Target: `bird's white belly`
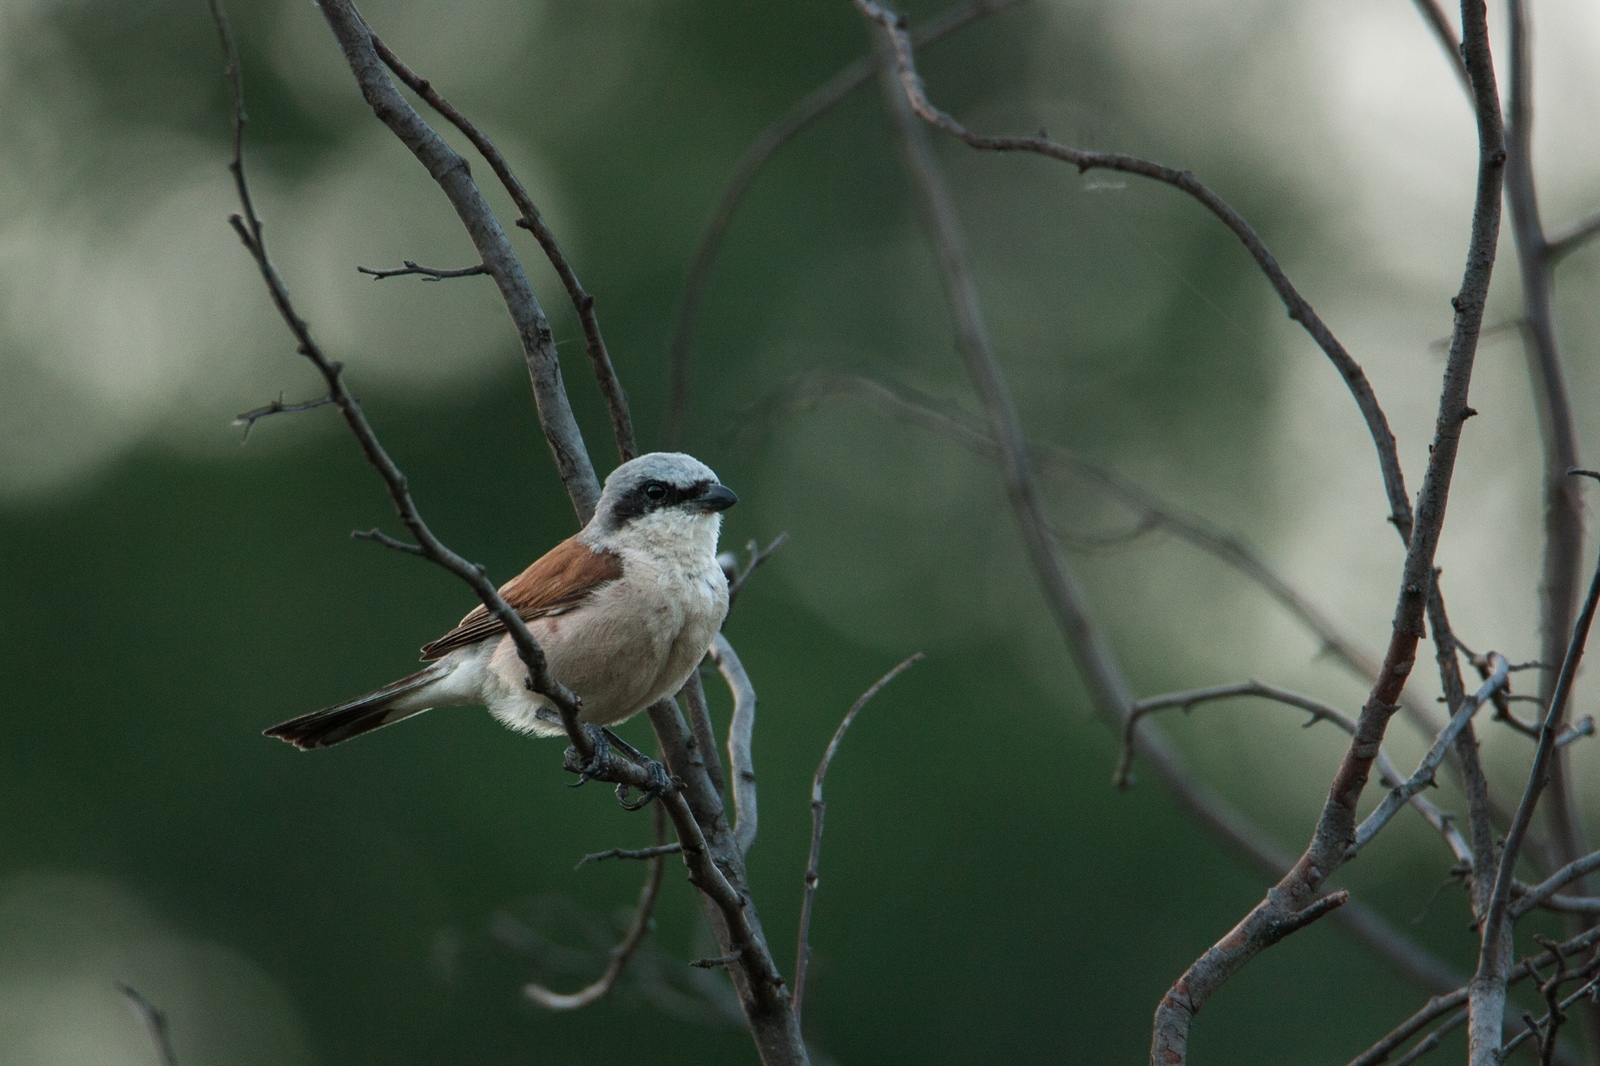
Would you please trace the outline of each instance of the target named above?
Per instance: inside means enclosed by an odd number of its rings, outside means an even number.
[[[545,652],[553,674],[582,699],[581,719],[599,726],[618,722],[676,691],[700,662],[726,615],[727,591],[720,570],[701,575],[647,570],[630,559],[624,578],[600,590],[592,600],[568,612],[531,621],[528,627]],[[527,672],[509,635],[494,644],[484,678],[484,702],[497,719],[513,729],[543,735],[561,733],[559,723],[550,719],[551,704],[524,684]]]

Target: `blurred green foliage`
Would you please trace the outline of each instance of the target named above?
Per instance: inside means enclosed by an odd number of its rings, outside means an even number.
[[[391,520],[377,482],[328,410],[265,422],[237,449],[225,417],[271,398],[250,393],[204,407],[206,447],[156,432],[81,482],[0,509],[0,668],[9,696],[0,739],[0,913],[20,916],[0,944],[66,945],[0,973],[0,994],[46,980],[77,951],[90,981],[130,967],[169,1014],[183,1066],[228,1062],[455,1063],[749,1061],[749,1041],[682,972],[697,953],[695,902],[673,865],[641,979],[590,1011],[555,1017],[524,1004],[517,989],[532,976],[566,988],[599,971],[603,945],[564,970],[510,945],[572,940],[632,903],[640,870],[619,863],[571,871],[582,853],[646,842],[648,818],[624,814],[599,787],[567,790],[557,746],[514,737],[477,712],[444,711],[336,750],[303,756],[259,736],[261,727],[362,691],[410,668],[413,648],[447,628],[471,600],[448,576],[345,536]],[[850,735],[833,771],[807,1026],[819,1049],[840,1062],[1142,1062],[1151,1010],[1173,977],[1257,898],[1262,886],[1147,784],[1125,794],[1107,786],[1116,743],[1094,720],[1026,577],[991,473],[944,446],[850,408],[733,436],[745,410],[802,369],[863,367],[960,399],[965,383],[875,89],[868,87],[782,152],[735,221],[700,320],[690,449],[710,461],[745,500],[726,527],[730,547],[789,528],[797,541],[756,578],[728,625],[762,697],[756,741],[764,817],[751,868],[755,895],[782,966],[789,969],[809,827],[808,778],[840,713],[885,667],[929,640],[929,659],[880,696]],[[1033,433],[1149,473],[1179,496],[1264,531],[1274,519],[1259,473],[1264,426],[1279,372],[1263,282],[1222,227],[1168,189],[1099,187],[1044,161],[980,158],[941,144],[967,220],[990,315]],[[502,82],[459,99],[492,134],[535,145],[648,444],[664,419],[665,348],[697,229],[748,137],[867,46],[862,23],[844,1],[766,5],[701,2],[540,6]],[[508,330],[497,370],[456,392],[364,384],[380,352],[337,353],[438,534],[503,579],[571,530]],[[87,130],[166,131],[205,140],[223,184],[227,109],[214,38],[199,3],[40,3],[12,62],[35,85],[69,87]],[[1164,157],[1168,130],[1150,122],[1092,3],[1024,6],[930,48],[924,70],[940,103],[990,129],[1048,126],[1067,139]],[[1340,1063],[1423,998],[1326,921],[1257,962],[1206,1011],[1195,1036],[1195,1062]],[[373,124],[350,85],[307,93],[301,67],[338,71],[332,50],[285,53],[317,38],[310,4],[238,3],[256,178],[310,191],[333,156]],[[128,893],[173,944],[210,944],[258,969],[295,1020],[249,1049],[228,1045],[229,1011],[255,1009],[229,992],[182,991],[186,965],[100,942],[71,924],[28,926],[57,896],[5,893],[40,870]],[[1135,678],[1148,687],[1186,683],[1217,621],[1193,613],[1193,648],[1151,633],[1149,592],[1121,558],[1089,561],[1094,590]],[[1244,209],[1285,258],[1319,238],[1322,216],[1219,144],[1190,165]],[[1460,891],[1429,902],[1444,865],[1376,851],[1375,899],[1410,930],[1465,963]],[[601,467],[613,456],[569,310],[546,283],[575,402]],[[89,139],[63,196],[126,206],[154,193],[139,175],[97,169]],[[366,13],[393,46],[453,95],[429,57],[448,42],[386,28],[424,4],[389,0]],[[85,1001],[27,1018],[39,1063]],[[284,388],[304,382],[286,335],[262,334],[281,350]],[[1292,845],[1307,823],[1278,808],[1262,815]],[[462,290],[402,280],[426,309]],[[452,5],[447,21],[465,25],[504,8]],[[1009,627],[960,624],[976,602]],[[1229,578],[1193,576],[1189,604]],[[1057,498],[1074,519],[1097,513],[1092,502]],[[1288,806],[1314,804],[1320,778]]]

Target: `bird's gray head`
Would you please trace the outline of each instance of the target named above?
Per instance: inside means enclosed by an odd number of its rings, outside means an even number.
[[[693,519],[710,520],[691,524],[711,526],[713,540],[720,523],[720,513],[738,501],[736,495],[723,486],[710,468],[688,454],[672,452],[655,452],[638,457],[616,468],[606,480],[594,520],[609,530],[618,531],[632,524],[673,527]]]

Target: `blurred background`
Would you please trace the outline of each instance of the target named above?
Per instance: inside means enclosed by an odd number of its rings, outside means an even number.
[[[150,1064],[154,1051],[113,983],[129,982],[167,1011],[182,1065],[754,1061],[720,977],[684,965],[706,951],[691,890],[671,863],[654,936],[615,996],[574,1016],[542,1014],[519,996],[526,979],[571,989],[595,976],[637,893],[639,868],[572,865],[585,852],[647,843],[651,826],[595,788],[567,790],[558,745],[515,737],[476,711],[444,711],[331,751],[302,756],[258,731],[396,677],[473,603],[454,578],[346,535],[393,519],[378,481],[331,410],[268,419],[243,439],[236,412],[318,393],[229,227],[228,117],[219,46],[200,0],[5,0],[0,28],[0,677],[0,1062],[40,1066]],[[755,742],[763,815],[750,876],[779,964],[791,972],[814,765],[845,708],[883,670],[917,649],[928,658],[870,705],[834,765],[805,1024],[819,1051],[840,1062],[1144,1062],[1150,1013],[1173,977],[1258,899],[1265,884],[1174,808],[1151,775],[1124,793],[1108,784],[1119,744],[1096,719],[1025,562],[995,471],[958,447],[845,395],[795,410],[751,412],[805,371],[869,372],[975,411],[877,87],[870,83],[779,153],[733,220],[693,337],[693,394],[685,443],[741,494],[724,543],[791,538],[743,596],[727,627],[762,697]],[[1029,131],[1190,168],[1244,212],[1370,375],[1394,425],[1412,489],[1420,479],[1467,236],[1476,142],[1468,109],[1436,42],[1404,0],[1033,0],[928,47],[921,62],[933,99],[979,130]],[[1172,189],[941,142],[997,346],[1033,436],[1073,448],[1245,538],[1371,652],[1384,647],[1401,560],[1366,432],[1341,382],[1222,226]],[[555,2],[372,0],[363,11],[382,37],[494,137],[530,188],[592,293],[646,446],[659,445],[667,411],[667,348],[697,234],[747,142],[870,44],[847,0],[752,5],[716,0]],[[490,281],[370,280],[355,267],[468,266],[472,249],[433,183],[365,108],[313,4],[257,0],[231,9],[244,60],[251,176],[279,268],[447,542],[503,580],[575,527],[538,432],[515,336]],[[1137,523],[1082,483],[1051,483],[1052,513],[1087,549],[1073,557],[1141,695],[1256,677],[1356,709],[1365,692],[1261,592],[1211,558]],[[1469,645],[1535,658],[1540,499],[1538,434],[1515,330],[1485,337],[1441,558],[1456,630]],[[1194,1062],[1343,1063],[1427,998],[1329,920],[1256,960],[1208,1006],[1195,1028]],[[1293,851],[1304,845],[1343,739],[1272,707],[1227,705],[1163,723],[1195,770]],[[1600,7],[1550,0],[1535,9],[1538,178],[1550,230],[1600,208]],[[1406,815],[1339,882],[1458,967],[1476,959],[1465,900],[1440,843]],[[1587,459],[1597,434],[1600,249],[1561,265],[1557,309]],[[597,467],[615,462],[571,307],[526,235],[516,238],[554,325]],[[1529,753],[1524,739],[1484,728],[1491,769],[1509,797]],[[1519,312],[1508,233],[1487,321]],[[1600,815],[1595,742],[1572,750],[1588,816]],[[1397,724],[1391,752],[1411,764],[1424,744]]]

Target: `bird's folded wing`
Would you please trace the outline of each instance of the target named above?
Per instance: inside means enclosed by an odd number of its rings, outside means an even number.
[[[594,551],[573,537],[561,543],[500,589],[503,599],[525,620],[562,613],[583,603],[599,589],[622,576],[622,561],[615,553]],[[421,648],[423,661],[438,659],[452,651],[504,632],[506,627],[481,605],[465,616],[457,628]]]

